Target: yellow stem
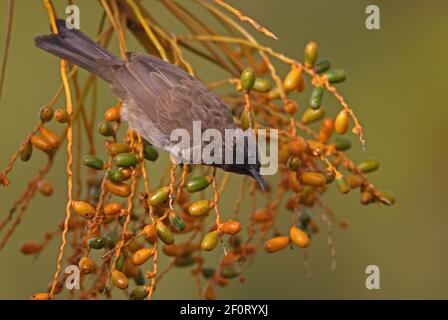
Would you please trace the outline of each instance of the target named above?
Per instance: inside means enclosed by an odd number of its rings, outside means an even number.
[[[144,17],[143,17],[141,12],[139,8],[136,4],[134,0],[126,0],[127,4],[130,6],[144,30],[157,49],[162,59],[168,62],[169,61],[165,51],[163,47],[160,43],[157,38],[152,31]]]

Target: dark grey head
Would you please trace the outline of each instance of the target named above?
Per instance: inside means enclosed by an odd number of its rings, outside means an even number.
[[[266,186],[265,182],[261,174],[260,173],[260,164],[259,162],[255,164],[223,164],[221,168],[225,171],[231,172],[239,174],[246,175],[250,176],[256,180],[261,190],[264,191]]]
[[[244,138],[244,149],[238,148],[236,143],[234,140],[233,151],[233,163],[224,163],[222,166],[222,170],[230,172],[250,176],[256,180],[260,188],[264,191],[266,186],[265,182],[260,172],[261,165],[260,162],[260,154],[258,148],[255,144],[251,150],[248,146],[248,140]],[[243,157],[244,161],[239,163],[237,156],[239,152],[243,153]]]

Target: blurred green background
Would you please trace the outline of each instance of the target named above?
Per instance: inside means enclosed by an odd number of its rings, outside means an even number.
[[[394,207],[360,206],[357,191],[344,197],[332,190],[324,198],[339,217],[351,220],[349,230],[336,229],[337,269],[330,271],[331,260],[324,227],[314,239],[308,253],[311,259],[312,277],[306,278],[302,255],[297,251],[286,250],[274,255],[259,252],[252,267],[245,269],[246,283],[242,286],[235,281],[228,287],[218,291],[218,298],[246,299],[371,299],[448,298],[448,249],[448,217],[445,203],[447,174],[445,164],[448,154],[446,147],[448,107],[448,91],[445,87],[448,71],[446,34],[448,26],[446,1],[401,1],[397,0],[369,1],[236,0],[228,1],[267,27],[280,38],[276,41],[258,36],[261,41],[278,51],[301,60],[304,45],[310,40],[318,41],[322,58],[329,58],[335,67],[346,68],[349,81],[338,86],[364,125],[367,138],[367,154],[363,154],[358,143],[349,154],[357,161],[369,156],[381,159],[382,169],[370,176],[373,182],[381,188],[393,191],[398,200]],[[32,37],[49,32],[48,19],[41,1],[17,0],[10,54],[3,96],[0,101],[0,168],[5,167],[9,157],[36,122],[39,108],[49,100],[60,82],[57,60],[34,47]],[[23,299],[38,291],[43,291],[53,276],[60,239],[56,238],[37,260],[19,254],[20,243],[26,239],[42,239],[45,231],[55,229],[64,216],[66,193],[64,166],[66,157],[61,153],[48,179],[55,185],[56,192],[50,199],[37,195],[7,247],[0,252],[0,299]],[[10,176],[11,186],[0,189],[0,217],[5,217],[13,200],[19,196],[29,179],[44,162],[44,158],[37,151],[29,163],[18,162]],[[153,297],[160,299],[194,298],[194,283],[187,269],[168,273]],[[81,10],[81,29],[91,36],[95,34],[99,20],[100,6],[97,1],[77,0]],[[144,0],[149,11],[170,30],[180,33],[186,32],[158,1]],[[381,11],[381,30],[366,30],[364,23],[366,18],[365,9],[368,4],[377,4]],[[381,290],[365,289],[365,267],[372,264],[381,267]],[[218,80],[224,75],[215,68],[188,55],[204,81]],[[99,83],[99,100],[102,111],[114,102],[105,84]],[[0,2],[0,36],[2,43],[7,11],[7,0]],[[237,187],[227,189],[221,210],[226,217],[226,203],[235,198]],[[213,20],[191,0],[181,0],[183,4],[202,14],[206,22]],[[54,1],[59,15],[63,16],[66,1]],[[129,34],[130,50],[141,51],[140,47]],[[150,173],[158,180],[160,173],[156,165],[149,165]],[[326,96],[327,109],[337,110],[337,104]],[[285,209],[280,209],[285,221],[290,220]],[[116,38],[111,48],[117,53]],[[288,69],[280,66],[283,76]]]

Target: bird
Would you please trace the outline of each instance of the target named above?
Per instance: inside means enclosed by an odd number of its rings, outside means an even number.
[[[235,136],[230,140],[223,141],[220,150],[233,152],[230,161],[224,161],[224,153],[219,160],[206,163],[200,159],[200,163],[220,168],[226,171],[254,178],[261,190],[265,190],[266,184],[260,172],[260,155],[258,147],[250,148],[244,135],[248,133],[237,127],[229,109],[221,99],[200,81],[180,68],[153,55],[136,52],[126,52],[126,59],[120,59],[76,28],[67,27],[65,20],[56,19],[58,32],[34,37],[35,46],[49,53],[80,67],[97,76],[109,84],[114,95],[122,101],[120,116],[128,125],[156,148],[167,152],[184,162],[192,161],[179,156],[180,151],[170,139],[173,130],[182,129],[193,136],[194,122],[199,121],[201,133],[211,128],[225,137],[225,130],[233,130]],[[242,138],[244,142],[244,149],[238,148],[237,140]],[[200,146],[191,144],[190,151]],[[203,146],[204,142],[198,142]]]

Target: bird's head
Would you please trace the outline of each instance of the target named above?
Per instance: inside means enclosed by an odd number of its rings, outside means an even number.
[[[260,188],[264,191],[266,186],[265,181],[260,173],[261,164],[260,161],[260,154],[258,148],[256,144],[249,147],[248,140],[244,138],[244,143],[240,144],[234,143],[232,147],[233,151],[233,161],[230,163],[224,163],[221,168],[226,171],[249,176],[256,180]],[[244,161],[239,161],[237,160],[242,158]]]
[[[225,171],[232,172],[239,174],[250,176],[256,180],[261,190],[264,191],[266,186],[265,180],[264,179],[260,173],[260,164],[259,162],[255,164],[223,164],[221,168]]]

